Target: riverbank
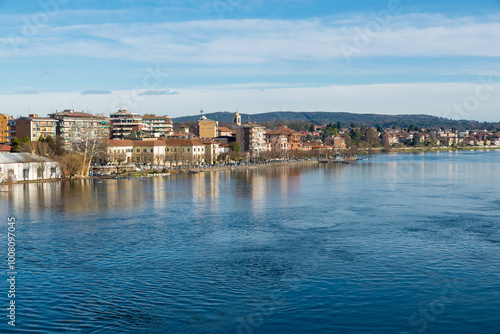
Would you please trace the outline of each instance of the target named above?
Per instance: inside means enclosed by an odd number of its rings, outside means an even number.
[[[366,148],[358,149],[358,154],[385,153],[402,152],[400,153],[417,152],[430,152],[453,151],[467,151],[482,150],[480,151],[487,150],[500,150],[500,147],[493,147],[410,147],[392,148],[388,149],[384,148]]]
[[[49,183],[79,180],[87,180],[92,179],[96,180],[113,179],[121,179],[143,177],[153,177],[177,175],[195,174],[216,171],[256,169],[285,166],[295,166],[319,164],[321,162],[341,162],[343,161],[327,160],[324,158],[309,158],[309,159],[274,161],[268,162],[231,164],[218,166],[199,167],[197,166],[180,166],[176,168],[163,168],[160,170],[149,170],[129,172],[125,172],[117,174],[85,176],[76,176],[71,179],[57,179],[18,181],[12,184]],[[374,148],[358,149],[358,155],[362,156],[371,154],[392,153],[411,153],[434,152],[459,151],[479,151],[496,150],[500,149],[500,147],[428,147],[407,147],[403,148],[392,148],[388,150],[383,148]],[[0,183],[1,187],[0,191],[5,192],[11,189],[7,190],[10,186],[6,183]],[[349,159],[348,163],[357,159]]]

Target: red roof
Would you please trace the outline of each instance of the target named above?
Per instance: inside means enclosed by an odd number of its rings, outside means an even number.
[[[10,146],[6,144],[0,144],[0,152],[10,152],[11,150],[11,146]]]
[[[195,139],[165,139],[164,142],[165,142],[167,146],[198,146],[205,145],[201,140]]]
[[[137,140],[133,141],[133,143],[134,146],[165,146],[165,142],[162,140],[154,140],[148,141],[144,140]]]
[[[134,144],[135,143],[131,140],[108,140],[107,142],[107,146],[110,147],[127,146],[133,146]]]

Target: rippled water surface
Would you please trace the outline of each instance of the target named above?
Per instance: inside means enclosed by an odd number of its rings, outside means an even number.
[[[348,165],[291,166],[253,170],[227,171],[185,176],[138,179],[77,182],[73,185],[57,183],[49,184],[16,185],[11,193],[0,192],[1,229],[0,248],[7,254],[7,216],[17,218],[16,330],[23,333],[422,333],[498,333],[500,326],[500,151],[414,154],[382,154]],[[7,322],[8,288],[5,273],[2,278],[0,332],[11,332]]]

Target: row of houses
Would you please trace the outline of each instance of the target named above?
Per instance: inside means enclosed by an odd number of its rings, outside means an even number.
[[[140,163],[158,165],[162,165],[173,162],[182,163],[186,162],[191,164],[206,163],[213,164],[217,161],[220,154],[219,145],[216,141],[189,138],[171,139],[162,139],[120,140],[108,140],[106,143],[106,156],[101,158],[97,163],[107,162],[118,163]]]
[[[415,132],[411,133],[396,131],[385,133],[383,136],[384,143],[389,144],[387,145],[401,144],[408,140],[413,140],[414,135],[418,135],[421,141],[430,141],[439,146],[445,146],[462,145],[483,147],[484,146],[500,146],[500,135],[486,131],[449,131],[435,132]]]

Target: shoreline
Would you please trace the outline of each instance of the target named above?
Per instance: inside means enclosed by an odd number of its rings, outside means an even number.
[[[221,166],[209,168],[199,168],[193,167],[185,169],[163,169],[167,172],[157,171],[126,172],[115,175],[90,176],[84,177],[78,176],[71,179],[53,179],[41,180],[17,181],[11,185],[20,185],[46,183],[53,183],[69,181],[94,180],[128,179],[133,178],[155,177],[181,175],[197,175],[195,174],[217,171],[231,171],[253,169],[258,169],[285,166],[292,166],[311,165],[323,163],[319,157],[315,159],[300,161],[284,161],[268,163],[254,164],[248,164]],[[405,153],[440,152],[451,151],[500,150],[500,147],[484,147],[446,148],[438,148],[434,147],[430,148],[416,148],[410,147],[408,148],[392,148],[388,150],[383,148],[376,148],[358,149],[358,155],[362,156],[374,154],[393,153]],[[354,159],[352,160],[347,160],[343,163],[351,163],[361,159]],[[330,160],[325,163],[342,163],[342,161],[338,161]],[[8,183],[5,182],[0,184],[0,187],[9,187]],[[8,192],[11,190],[6,190],[0,189],[0,192]]]

